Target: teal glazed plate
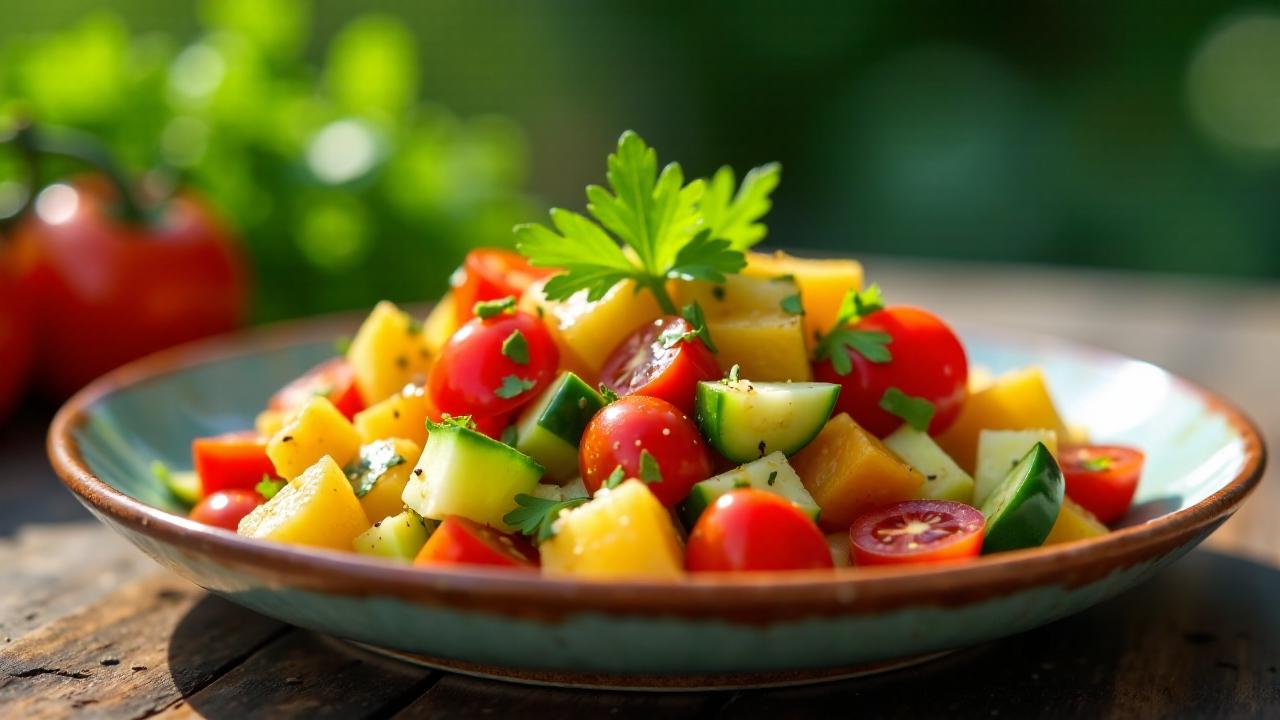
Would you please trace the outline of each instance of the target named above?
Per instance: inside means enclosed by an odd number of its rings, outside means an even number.
[[[661,583],[555,580],[501,570],[415,568],[355,555],[256,541],[191,522],[148,470],[154,460],[187,467],[192,437],[248,428],[269,394],[333,352],[332,338],[353,327],[330,320],[276,328],[185,346],[124,367],[95,382],[67,403],[50,427],[49,450],[53,465],[71,491],[96,516],[165,566],[210,591],[266,615],[411,660],[464,673],[549,685],[672,690],[785,685],[840,678],[887,669],[1043,625],[1130,589],[1189,551],[1230,516],[1259,481],[1266,459],[1262,439],[1250,421],[1222,399],[1153,365],[1047,338],[964,329],[971,362],[999,372],[1030,364],[1042,366],[1067,420],[1089,427],[1094,441],[1140,446],[1149,460],[1133,509],[1119,530],[1097,539],[992,556],[948,567],[850,568],[824,572],[768,573]]]

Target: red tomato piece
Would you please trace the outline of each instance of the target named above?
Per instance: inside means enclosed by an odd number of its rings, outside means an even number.
[[[455,309],[458,325],[462,325],[474,317],[473,307],[478,302],[495,300],[510,296],[518,299],[532,283],[551,274],[556,271],[531,266],[523,256],[513,251],[493,248],[480,248],[469,252],[451,280],[455,301]]]
[[[719,498],[701,515],[689,537],[686,555],[686,568],[692,572],[728,572],[833,568],[834,562],[824,536],[815,523],[792,503],[776,495],[755,489],[743,489],[729,492]]]
[[[0,424],[2,424],[10,411],[18,404],[26,389],[35,354],[34,329],[31,322],[26,301],[16,284],[9,276],[5,265],[0,264]],[[5,238],[0,238],[0,252],[4,249]]]
[[[649,489],[666,507],[672,507],[686,497],[694,484],[708,478],[712,473],[711,457],[696,426],[686,413],[665,400],[641,395],[630,395],[611,403],[593,417],[584,431],[580,446],[580,469],[587,489],[594,495],[620,465],[626,478],[639,478],[649,483]],[[645,454],[651,457],[662,482],[654,482],[646,476]]]
[[[874,363],[856,351],[848,351],[853,367],[850,373],[840,376],[829,359],[814,363],[815,380],[840,384],[841,390],[835,412],[846,412],[863,427],[879,437],[887,436],[903,423],[902,419],[882,409],[880,403],[887,389],[893,387],[908,395],[925,399],[934,405],[935,412],[929,426],[929,432],[936,435],[949,427],[956,418],[967,396],[968,368],[964,348],[955,333],[935,315],[924,310],[906,306],[895,306],[872,313],[856,324],[855,330],[886,333],[892,338],[887,347],[893,358],[885,363]]]
[[[203,524],[236,531],[240,520],[264,502],[263,497],[254,491],[238,490],[224,490],[213,493],[202,499],[192,510],[189,515],[190,519]]]
[[[488,318],[474,318],[461,327],[441,350],[429,374],[428,389],[430,399],[440,411],[454,416],[471,415],[478,418],[509,413],[532,399],[549,384],[558,369],[559,352],[546,326],[535,316],[521,312],[507,312]]]
[[[1118,446],[1079,446],[1064,449],[1059,458],[1064,475],[1067,496],[1095,515],[1101,523],[1110,524],[1122,518],[1127,512],[1132,502],[1144,463],[1144,454],[1136,449]]]
[[[693,413],[696,386],[699,381],[720,379],[722,373],[711,351],[699,339],[680,339],[694,330],[687,321],[677,316],[665,316],[639,329],[617,347],[603,365],[599,381],[621,396],[636,394],[660,398],[673,404],[687,414]]]
[[[200,480],[202,497],[224,490],[241,490],[252,491],[264,477],[276,477],[275,467],[266,454],[266,447],[269,439],[251,431],[245,431],[195,439],[192,445],[194,468]]]
[[[299,407],[316,395],[327,397],[349,421],[365,407],[355,383],[354,371],[345,358],[337,357],[321,363],[287,385],[272,396],[268,406],[272,411],[288,411]]]
[[[981,549],[986,520],[980,511],[963,503],[934,500],[912,500],[894,504],[868,513],[855,520],[848,531],[854,565],[874,565],[945,562],[977,557]]]
[[[536,553],[524,539],[507,535],[468,519],[456,516],[448,516],[439,525],[413,561],[418,565],[459,564],[482,565],[527,568],[536,567]]]

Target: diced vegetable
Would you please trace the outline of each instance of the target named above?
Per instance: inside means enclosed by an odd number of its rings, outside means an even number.
[[[241,520],[263,503],[263,497],[254,491],[232,489],[215,492],[201,499],[189,513],[189,519],[202,524],[221,528],[235,532]]]
[[[257,434],[265,438],[269,438],[275,435],[288,419],[292,411],[280,411],[267,409],[261,412],[255,417],[254,428]]]
[[[751,488],[778,495],[792,502],[816,523],[819,518],[820,509],[782,453],[775,452],[769,455],[694,485],[688,496],[678,507],[679,515],[686,528],[692,528],[701,514],[721,496],[735,489]]]
[[[343,415],[349,419],[364,408],[365,404],[355,382],[354,370],[345,357],[335,357],[314,367],[274,394],[268,404],[268,409],[287,415],[302,406],[313,397],[322,396],[330,400]]]
[[[846,530],[856,518],[871,509],[914,497],[925,481],[920,474],[901,460],[878,439],[859,426],[845,413],[831,418],[816,438],[790,459],[790,463],[822,510],[820,524],[829,531]]]
[[[794,453],[811,441],[822,429],[830,416],[840,391],[840,386],[826,383],[792,382],[761,382],[742,380],[699,382],[696,397],[696,419],[701,430],[712,445],[732,462],[748,462],[773,452]]]
[[[163,484],[176,499],[187,506],[191,506],[199,502],[202,497],[201,481],[196,471],[179,471],[173,470],[159,460],[154,460],[151,465],[152,475]]]
[[[430,419],[438,419],[438,415],[422,385],[407,384],[400,391],[357,414],[354,419],[354,426],[365,443],[396,437],[411,440],[420,445],[425,442],[427,434],[426,422]]]
[[[947,500],[972,504],[974,500],[974,480],[951,459],[934,441],[928,434],[904,425],[884,439],[884,445],[924,476],[925,481],[916,495],[916,499]]]
[[[728,572],[823,569],[833,567],[833,560],[824,536],[809,516],[786,499],[772,493],[747,488],[734,490],[718,498],[702,515],[690,533],[686,553],[686,569],[692,572]]]
[[[578,475],[578,448],[584,430],[590,418],[604,406],[604,401],[597,391],[572,372],[561,373],[536,401],[523,410],[516,424],[516,448],[531,457],[545,468],[547,479],[559,482],[567,481]]]
[[[403,508],[402,494],[422,449],[414,442],[401,438],[392,438],[372,442],[361,447],[357,460],[344,470],[369,520],[398,514]]]
[[[399,392],[407,383],[422,381],[430,367],[433,355],[427,344],[422,327],[407,314],[392,303],[383,301],[376,306],[355,335],[347,352],[347,358],[354,372],[356,385],[367,407]]]
[[[804,317],[805,335],[807,341],[812,344],[816,332],[827,332],[834,323],[844,296],[848,290],[861,288],[863,280],[863,268],[859,262],[849,259],[811,259],[794,257],[780,251],[772,254],[752,252],[747,254],[748,264],[742,274],[749,277],[776,278],[782,276],[793,276],[798,285],[805,313]]]
[[[554,525],[556,534],[540,546],[543,573],[552,576],[572,576],[596,579],[635,578],[656,579],[675,579],[683,575],[683,555],[677,531],[667,510],[641,481],[632,478],[614,489],[601,491],[596,498],[564,513]]]
[[[984,515],[976,509],[964,503],[940,500],[909,500],[873,510],[854,521],[848,532],[854,564],[858,566],[950,562],[978,557],[983,544]]]
[[[425,447],[402,494],[404,504],[426,518],[441,520],[452,514],[501,529],[509,529],[502,517],[516,508],[515,495],[533,492],[544,469],[529,457],[509,446],[470,429],[453,424],[433,425]]]
[[[1064,483],[1062,474],[1054,457],[1043,443],[1037,443],[1006,476],[980,508],[988,523],[981,552],[990,553],[1035,547],[1044,543],[1056,522],[1064,496]]]
[[[1042,372],[1037,368],[1028,368],[998,378],[990,386],[969,396],[951,427],[936,437],[939,445],[966,471],[974,472],[976,466],[978,438],[981,430],[1015,430],[1050,429],[1065,437],[1066,430],[1046,386]]]
[[[673,300],[681,307],[697,301],[708,318],[719,318],[747,314],[773,314],[779,312],[787,298],[796,297],[798,303],[800,290],[794,277],[784,275],[765,277],[750,277],[743,275],[728,275],[723,283],[718,284],[705,281],[679,281],[672,283]]]
[[[361,444],[360,435],[348,420],[325,397],[314,397],[292,416],[267,444],[266,453],[273,465],[277,476],[290,480],[294,479],[324,456],[331,456],[339,465],[344,466],[356,458]]]
[[[434,354],[444,345],[459,326],[455,306],[456,301],[454,292],[450,291],[445,293],[436,304],[423,322],[423,329],[424,341],[428,350]]]
[[[414,560],[414,565],[483,565],[516,568],[531,568],[535,566],[533,549],[523,541],[462,517],[450,515],[445,517],[422,548]]]
[[[596,378],[607,358],[618,345],[642,325],[654,321],[662,314],[651,293],[636,293],[634,283],[626,281],[617,284],[598,301],[588,303],[585,290],[564,301],[549,301],[542,292],[542,283],[534,283],[520,300],[520,309],[542,316],[551,331],[561,355],[561,368],[570,370],[584,378]]]
[[[241,521],[238,530],[240,535],[294,544],[350,551],[355,538],[367,529],[370,524],[343,471],[330,457],[325,456],[298,476],[295,481],[283,487],[273,498],[257,508]]]
[[[1058,451],[1057,436],[1053,430],[1037,429],[1033,430],[982,430],[979,436],[973,503],[979,507],[1005,478],[1011,468],[1017,464],[1037,443],[1043,444],[1056,459]]]
[[[1087,510],[1068,497],[1063,500],[1062,507],[1049,535],[1044,541],[1044,545],[1053,545],[1087,539],[1104,535],[1109,532],[1108,528]]]
[[[396,514],[385,517],[354,539],[353,548],[358,553],[407,562],[411,562],[426,542],[436,524],[434,521],[426,521],[411,510],[404,510]]]
[[[802,382],[811,380],[811,368],[805,342],[802,317],[780,311],[767,313],[745,313],[707,320],[707,327],[718,349],[717,360],[725,372],[737,364],[742,375],[759,381]]]
[[[264,476],[273,476],[277,473],[267,453],[268,440],[251,431],[194,439],[192,444],[193,466],[200,480],[200,493],[202,497],[221,490],[252,490]]]
[[[1060,457],[1068,495],[1104,523],[1110,524],[1122,518],[1129,510],[1141,477],[1145,456],[1139,449],[1120,446],[1078,446],[1064,449]]]

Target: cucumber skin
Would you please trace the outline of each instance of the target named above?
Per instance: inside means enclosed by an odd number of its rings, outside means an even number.
[[[1060,467],[1043,443],[1037,443],[1023,460],[1011,470],[1002,483],[992,493],[981,509],[987,520],[987,528],[982,547],[983,554],[1030,548],[1040,546],[1049,535],[1061,509],[1065,492],[1065,484]],[[1002,507],[997,507],[993,501],[1002,497],[1003,486],[1016,478],[1023,478],[1018,492]]]
[[[788,456],[798,451],[810,443],[821,431],[833,413],[838,401],[840,389],[836,386],[821,422],[815,424],[812,433],[792,447],[784,448],[766,446],[763,450],[753,449],[751,454],[739,453],[725,443],[723,431],[724,404],[732,391],[722,390],[716,387],[721,381],[700,381],[695,392],[695,422],[708,442],[722,455],[733,462],[746,463],[754,461],[774,452],[782,452]]]
[[[522,413],[516,423],[517,435],[516,448],[544,466],[548,477],[557,481],[569,480],[578,472],[578,449],[582,434],[591,417],[605,406],[604,399],[573,372],[565,371],[544,391],[548,395],[539,398]]]
[[[557,396],[572,393],[570,397],[550,404],[541,412],[536,420],[537,424],[572,446],[577,447],[587,424],[593,415],[605,406],[605,402],[599,393],[574,373],[566,371],[561,379],[552,385],[552,389],[556,391]]]

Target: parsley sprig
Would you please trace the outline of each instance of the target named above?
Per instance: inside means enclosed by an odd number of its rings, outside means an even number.
[[[589,301],[599,300],[619,282],[631,279],[639,290],[651,292],[666,315],[679,312],[666,287],[667,280],[704,280],[723,284],[726,275],[740,271],[747,264],[743,250],[762,239],[767,229],[757,221],[770,209],[769,195],[778,182],[781,169],[774,163],[750,171],[735,194],[732,171],[723,167],[709,183],[699,179],[686,183],[679,163],[668,164],[659,172],[656,152],[631,130],[621,135],[616,151],[608,156],[606,173],[609,189],[594,184],[586,189],[589,217],[559,207],[550,211],[552,229],[535,223],[516,226],[517,248],[536,266],[564,270],[547,281],[543,291],[550,300],[562,300],[584,290]]]
[[[519,494],[514,497],[518,507],[505,515],[502,520],[508,525],[513,527],[522,534],[534,536],[539,543],[551,539],[555,534],[554,524],[562,512],[587,502],[591,498],[583,496],[558,501],[525,494]]]
[[[887,346],[893,338],[885,332],[856,329],[859,320],[885,307],[883,297],[878,285],[873,284],[865,290],[850,289],[843,299],[832,330],[825,335],[819,336],[815,355],[818,360],[829,360],[838,374],[845,375],[852,371],[850,353],[856,352],[872,363],[881,364],[889,362],[893,357]]]
[[[909,395],[896,387],[888,387],[879,402],[879,407],[887,412],[900,418],[916,430],[922,432],[926,432],[936,411],[935,405],[924,398]]]

